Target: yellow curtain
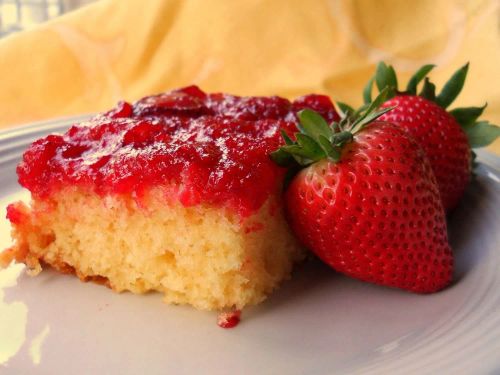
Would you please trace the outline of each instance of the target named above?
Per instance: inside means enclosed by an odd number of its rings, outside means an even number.
[[[327,93],[335,99],[355,104],[361,103],[361,90],[379,60],[385,60],[396,67],[403,82],[422,64],[431,62],[439,65],[431,74],[438,87],[460,66],[467,61],[471,62],[468,80],[462,94],[455,105],[489,105],[483,117],[500,124],[500,39],[499,22],[500,2],[496,0],[307,0],[102,0],[87,7],[30,30],[0,40],[0,127],[54,117],[104,110],[120,99],[134,100],[142,96],[194,83],[209,91],[221,91],[245,95],[275,94],[291,97],[310,92]],[[500,152],[498,141],[493,147]]]

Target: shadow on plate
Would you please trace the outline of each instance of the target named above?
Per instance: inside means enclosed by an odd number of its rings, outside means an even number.
[[[494,207],[498,207],[499,185],[492,181],[491,177],[487,175],[490,170],[487,166],[481,165],[478,170],[467,189],[465,194],[459,205],[449,214],[448,221],[448,230],[450,243],[455,255],[455,283],[459,282],[478,264],[482,262],[487,255],[487,251],[482,247],[483,241],[488,235],[487,231],[492,229],[492,225],[484,225],[485,222],[495,222],[497,219]]]

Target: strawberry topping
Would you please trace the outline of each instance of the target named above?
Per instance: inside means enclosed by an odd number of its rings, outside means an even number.
[[[224,94],[205,94],[194,85],[167,93],[144,98],[133,104],[122,102],[113,110],[70,128],[64,135],[51,135],[34,142],[24,154],[23,160],[18,167],[19,182],[37,196],[46,196],[68,185],[88,187],[100,194],[116,193],[137,196],[155,186],[177,186],[174,197],[186,206],[203,203],[229,207],[244,217],[258,210],[270,195],[279,190],[285,171],[270,160],[268,154],[282,144],[280,129],[289,130],[295,128],[295,114],[289,101],[278,97],[240,97]],[[337,115],[330,101],[331,116]],[[327,112],[327,104],[324,100],[323,107]]]

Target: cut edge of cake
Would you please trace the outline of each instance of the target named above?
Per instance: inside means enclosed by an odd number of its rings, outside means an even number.
[[[12,224],[13,246],[0,254],[0,265],[7,266],[12,260],[25,263],[32,274],[40,273],[42,265],[47,264],[64,273],[75,273],[81,280],[102,282],[117,292],[128,291],[139,294],[154,290],[163,293],[165,302],[175,304],[188,304],[203,310],[238,309],[261,302],[284,280],[289,278],[294,264],[304,259],[306,254],[288,228],[279,195],[271,194],[265,204],[251,216],[243,219],[231,209],[201,205],[187,207],[170,198],[168,187],[157,187],[145,193],[139,199],[126,195],[99,195],[89,190],[75,187],[67,187],[43,199],[33,198],[29,206],[21,202],[12,203],[8,209],[8,217]]]

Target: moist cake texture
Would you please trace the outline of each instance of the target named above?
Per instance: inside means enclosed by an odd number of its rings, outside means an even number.
[[[194,85],[183,89],[144,98],[133,104],[121,102],[112,110],[72,127],[63,135],[50,135],[34,142],[24,154],[17,170],[20,184],[31,191],[32,199],[30,207],[19,201],[9,206],[7,216],[12,223],[14,244],[0,255],[0,261],[6,266],[12,259],[26,263],[34,274],[45,263],[63,272],[74,273],[83,280],[101,281],[117,291],[128,290],[139,294],[153,289],[164,293],[166,302],[190,304],[201,309],[239,308],[260,302],[289,275],[294,264],[305,256],[285,223],[281,194],[284,171],[269,159],[269,153],[281,145],[281,129],[291,135],[296,129],[296,112],[304,108],[314,109],[330,120],[336,119],[337,115],[329,98],[319,95],[310,95],[291,102],[281,97],[239,97],[226,94],[206,94]]]

